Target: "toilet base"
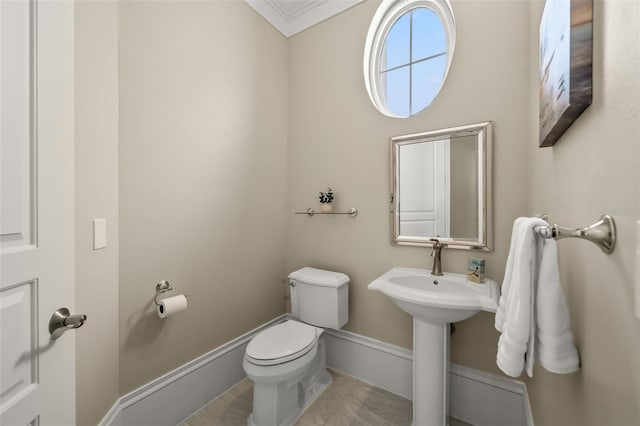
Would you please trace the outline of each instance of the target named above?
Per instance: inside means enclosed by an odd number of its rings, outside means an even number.
[[[320,376],[318,380],[310,385],[305,392],[304,400],[304,404],[302,408],[291,415],[290,418],[285,419],[281,425],[290,425],[296,422],[306,411],[309,407],[322,393],[332,382],[332,375],[325,370]],[[260,426],[255,423],[253,419],[253,413],[247,418],[247,426]]]
[[[247,419],[248,426],[287,426],[293,424],[332,382],[332,377],[326,369],[326,352],[324,339],[319,338],[317,352],[308,366],[306,371],[300,379],[293,382],[283,382],[267,384],[262,384],[254,381],[254,410],[260,406],[260,418],[270,424],[259,424],[254,421],[254,412]]]

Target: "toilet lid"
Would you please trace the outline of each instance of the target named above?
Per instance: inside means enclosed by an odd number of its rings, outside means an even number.
[[[255,336],[249,343],[246,350],[246,354],[250,358],[252,363],[260,365],[272,365],[286,362],[300,357],[308,352],[313,348],[317,341],[316,334],[316,328],[306,324],[291,320],[269,328]]]

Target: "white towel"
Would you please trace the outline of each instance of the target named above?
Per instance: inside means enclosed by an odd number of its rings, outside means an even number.
[[[518,218],[514,223],[510,250],[502,288],[502,293],[496,315],[496,329],[502,333],[498,343],[497,365],[506,374],[513,377],[519,376],[524,368],[525,354],[533,355],[535,351],[535,344],[534,295],[539,262],[537,245],[542,241],[536,235],[534,226],[546,224],[541,219],[529,218]]]
[[[500,369],[509,376],[518,377],[526,366],[528,376],[533,376],[533,366],[537,356],[543,367],[552,372],[563,373],[573,372],[578,368],[579,362],[569,325],[569,315],[560,285],[557,261],[557,249],[555,240],[545,240],[534,230],[538,226],[547,226],[546,222],[537,218],[518,218],[514,223],[510,248],[495,325],[496,329],[502,333],[498,345],[497,363]]]
[[[557,245],[555,240],[545,240],[541,262],[536,301],[536,358],[545,369],[551,372],[561,374],[571,373],[578,370],[580,362],[571,331],[569,313],[561,287],[557,257]]]

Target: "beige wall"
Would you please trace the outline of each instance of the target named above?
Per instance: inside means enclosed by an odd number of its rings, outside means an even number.
[[[243,2],[183,2],[121,2],[120,7],[119,79],[120,95],[120,392],[125,393],[283,313],[283,286],[286,207],[287,55],[286,39]],[[189,293],[189,310],[161,321],[152,302],[156,282],[167,279],[178,293]]]
[[[75,4],[75,121],[76,225],[75,234],[76,312],[88,314],[88,323],[76,333],[76,363],[77,425],[96,425],[119,396],[118,371],[118,169],[117,2],[80,1]],[[94,218],[107,218],[107,247],[96,251],[92,249],[92,222]]]
[[[344,216],[322,216],[312,217],[288,215],[287,272],[306,265],[342,271],[351,276],[350,299],[350,321],[345,329],[406,347],[412,346],[412,319],[398,309],[386,296],[367,290],[368,283],[394,265],[431,268],[430,251],[424,248],[391,246],[390,241],[389,186],[389,137],[492,120],[495,132],[494,173],[494,210],[495,214],[494,253],[472,253],[487,260],[487,276],[500,280],[504,269],[512,219],[527,212],[527,164],[524,154],[527,128],[528,4],[524,2],[497,2],[453,1],[457,27],[456,52],[448,78],[439,96],[428,109],[409,119],[393,119],[382,116],[369,101],[363,81],[362,65],[364,42],[370,21],[379,3],[369,0],[290,39],[288,186],[288,211],[318,207],[317,192],[328,186],[335,190],[337,209],[357,207],[361,213],[355,218]],[[453,361],[494,371],[497,334],[493,328],[493,315],[483,314],[460,324],[453,340]],[[442,264],[447,271],[466,272],[470,252],[445,248]]]
[[[635,222],[640,219],[639,178],[638,170],[640,134],[640,7],[637,1],[595,1],[594,9],[593,103],[572,126],[553,148],[537,149],[538,82],[537,78],[538,27],[543,7],[543,2],[531,2],[531,54],[529,137],[526,154],[531,160],[531,211],[547,211],[552,221],[568,226],[586,226],[605,212],[612,214],[617,223],[618,241],[614,254],[606,256],[595,246],[585,241],[567,240],[558,243],[561,277],[571,316],[572,326],[582,363],[579,373],[564,376],[550,374],[539,368],[535,370],[533,379],[526,381],[536,425],[606,425],[627,426],[640,424],[640,320],[633,315],[634,285],[634,265],[636,250]]]

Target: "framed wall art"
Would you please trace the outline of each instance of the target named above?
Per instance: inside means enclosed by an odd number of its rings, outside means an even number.
[[[539,123],[539,147],[553,146],[556,142],[591,103],[592,99],[592,48],[593,0],[546,0],[540,27],[540,100]]]

